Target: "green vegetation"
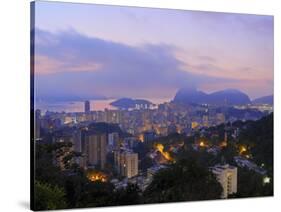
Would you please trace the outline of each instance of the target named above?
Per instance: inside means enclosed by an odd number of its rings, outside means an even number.
[[[68,208],[93,207],[134,204],[140,203],[141,201],[138,188],[134,185],[130,185],[125,189],[116,191],[111,183],[107,182],[93,182],[88,179],[85,172],[79,168],[77,164],[68,162],[76,155],[74,152],[69,151],[68,154],[63,153],[65,149],[72,146],[68,143],[44,144],[36,143],[36,173],[35,180],[36,178],[35,189],[35,210],[57,209]],[[66,166],[67,170],[62,170],[58,167],[54,165],[54,157],[60,157],[64,156],[63,160]]]
[[[273,113],[257,121],[253,122],[252,121],[246,122],[245,126],[241,133],[239,137],[239,143],[241,144],[245,144],[250,147],[251,152],[253,156],[254,161],[259,165],[264,164],[269,172],[272,172],[273,168]]]
[[[66,205],[65,193],[63,189],[57,186],[53,186],[49,184],[36,181],[34,187],[35,185],[35,200],[36,210],[44,210],[49,209],[47,210],[61,209],[66,208],[67,204]]]
[[[165,202],[184,201],[205,200],[216,199],[220,198],[222,190],[221,185],[217,181],[215,176],[207,169],[200,165],[195,161],[185,160],[181,160],[167,168],[160,171],[155,175],[152,182],[148,187],[144,193],[144,201],[147,203]]]
[[[272,196],[273,194],[273,183],[271,179],[270,182],[266,184],[264,182],[264,176],[253,171],[245,169],[246,168],[238,168],[238,180],[237,178],[238,184],[237,193],[231,197],[235,198],[255,197],[268,196]]]
[[[189,137],[175,133],[168,136],[159,138],[148,144],[140,143],[133,150],[139,154],[140,163],[139,168],[144,172],[153,165],[153,160],[147,155],[155,143],[161,143],[165,147],[164,151],[169,151],[175,162],[170,164],[166,169],[163,169],[156,173],[151,183],[143,193],[135,184],[129,184],[126,188],[115,190],[113,183],[97,181],[93,182],[88,179],[84,170],[80,169],[78,165],[74,163],[74,158],[81,157],[78,153],[71,151],[72,147],[71,143],[64,142],[60,143],[53,143],[45,140],[36,143],[36,153],[35,164],[36,172],[34,189],[35,197],[35,210],[106,206],[138,204],[147,203],[204,200],[219,199],[222,191],[221,185],[217,182],[216,178],[208,168],[221,162],[225,162],[236,166],[233,157],[239,155],[239,146],[246,146],[251,155],[252,159],[257,165],[262,166],[267,172],[266,176],[271,180],[264,182],[265,176],[245,168],[238,168],[238,192],[231,197],[239,198],[246,197],[269,196],[273,196],[273,114],[256,121],[251,121],[243,122],[239,121],[232,124],[233,128],[239,128],[240,132],[237,138],[228,137],[227,146],[224,146],[217,154],[209,153],[206,147],[199,147],[197,151],[192,146],[200,139],[204,140],[210,146],[219,145],[224,138],[225,128],[231,129],[230,124],[208,128],[203,137],[198,133]],[[110,132],[114,131],[116,126],[112,126],[108,128],[106,124],[102,124],[90,126],[91,130],[98,132],[106,130]],[[109,154],[105,172],[109,172],[113,170],[113,154]],[[63,171],[53,162],[60,158],[64,168]],[[177,147],[177,151],[173,152],[170,147]],[[51,139],[51,136],[46,136],[45,139]]]
[[[126,188],[118,190],[119,191],[115,193],[115,199],[116,205],[126,205],[139,204],[143,203],[142,196],[140,192],[140,190],[137,185],[133,184],[128,184],[128,185]]]

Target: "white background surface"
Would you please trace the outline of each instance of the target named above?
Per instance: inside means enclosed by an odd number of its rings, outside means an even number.
[[[21,211],[29,209],[29,116],[29,73],[30,69],[29,64],[29,0],[2,0],[0,3],[0,74],[0,89],[1,93],[0,116],[1,131],[0,142],[0,211]],[[280,159],[281,126],[280,113],[281,103],[280,93],[281,67],[280,63],[281,57],[280,51],[281,35],[281,6],[278,0],[165,0],[74,0],[71,2],[83,2],[122,5],[142,6],[164,8],[232,12],[275,15],[275,88],[274,92],[275,102],[274,114],[275,122],[274,148],[275,152],[275,196],[268,198],[260,198],[237,200],[194,202],[170,204],[153,205],[120,207],[97,209],[83,209],[84,212],[93,210],[104,211],[127,212],[131,211],[140,212],[146,210],[151,210],[164,212],[169,211],[250,211],[254,212],[259,211],[277,211],[280,204],[281,197],[280,178]]]

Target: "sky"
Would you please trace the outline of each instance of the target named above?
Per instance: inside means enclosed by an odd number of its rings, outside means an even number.
[[[273,94],[273,16],[207,12],[179,10],[143,8],[70,3],[48,2],[36,2],[35,9],[35,38],[35,51],[34,55],[35,65],[35,93],[38,98],[47,99],[80,98],[119,98],[123,97],[142,98],[173,98],[178,89],[185,87],[191,87],[208,93],[224,89],[238,89],[247,94],[252,99],[262,96]]]

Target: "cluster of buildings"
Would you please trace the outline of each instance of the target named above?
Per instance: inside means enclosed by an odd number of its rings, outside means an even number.
[[[130,138],[125,140],[121,139],[117,132],[107,133],[101,133],[95,132],[88,128],[79,128],[75,127],[57,131],[53,133],[52,140],[53,143],[70,143],[73,145],[68,149],[64,149],[64,155],[62,155],[55,160],[56,165],[60,166],[62,170],[65,169],[65,165],[62,161],[62,158],[71,151],[77,152],[82,154],[72,159],[82,168],[86,170],[89,169],[106,170],[106,164],[109,163],[107,156],[109,154],[114,154],[114,168],[118,175],[123,177],[130,178],[138,175],[138,154],[133,152],[132,148],[129,148],[135,145],[134,143],[132,146],[132,142],[138,142],[137,140],[133,140]]]
[[[125,178],[121,180],[119,180],[116,178],[111,180],[110,182],[114,185],[116,189],[125,188],[127,187],[129,183],[132,184],[136,184],[141,191],[145,191],[145,190],[153,180],[154,175],[162,169],[167,168],[167,166],[166,165],[162,165],[158,164],[160,165],[155,165],[149,168],[148,168],[146,173],[140,173],[137,175],[133,177],[129,178]]]
[[[201,128],[219,125],[226,122],[226,121],[233,122],[239,119],[255,119],[260,118],[262,112],[258,112],[253,109],[254,113],[248,112],[242,112],[245,110],[249,111],[249,107],[235,110],[235,112],[226,107],[214,106],[204,104],[202,105],[179,105],[171,102],[158,105],[158,107],[143,107],[132,109],[120,109],[110,110],[106,109],[103,111],[91,111],[90,102],[85,100],[84,107],[85,112],[67,113],[46,112],[44,116],[41,119],[40,123],[42,128],[50,129],[57,128],[64,125],[74,125],[87,122],[101,122],[118,124],[122,131],[129,133],[140,138],[144,138],[144,136],[153,136],[153,134],[160,136],[165,136],[174,132],[189,134],[195,130]],[[149,133],[151,134],[142,135],[145,133]],[[36,135],[37,138],[41,136]]]
[[[188,106],[178,105],[171,103],[166,103],[158,105],[158,107],[140,107],[132,110],[124,109],[97,111],[91,111],[91,106],[89,101],[85,101],[84,106],[84,112],[70,113],[65,113],[47,112],[42,116],[40,110],[36,110],[35,115],[35,126],[34,135],[36,140],[40,141],[42,132],[51,132],[52,136],[52,142],[58,143],[63,142],[68,143],[72,143],[72,146],[64,149],[66,153],[73,151],[81,153],[81,156],[74,157],[75,162],[81,167],[85,169],[93,169],[102,171],[107,169],[108,158],[108,154],[113,155],[113,164],[114,172],[118,174],[111,180],[116,188],[126,187],[130,183],[136,183],[143,191],[150,184],[155,174],[166,166],[160,164],[150,167],[145,174],[139,172],[139,155],[133,150],[140,141],[146,144],[160,136],[166,136],[172,133],[183,133],[190,136],[195,131],[199,132],[209,127],[225,123],[227,121],[231,122],[241,118],[229,113],[225,108],[207,105]],[[210,168],[217,178],[223,189],[222,198],[227,198],[228,196],[237,192],[237,167],[226,165],[218,165]],[[89,128],[89,123],[108,123],[118,125],[122,131],[127,133],[127,136],[121,138],[118,132],[103,133],[95,132]],[[264,171],[240,157],[236,157],[235,160],[238,166],[245,167],[261,172]],[[63,169],[65,169],[65,162],[62,155],[56,159],[55,163]],[[216,146],[207,148],[211,153],[216,154],[220,151],[221,146]],[[204,142],[192,145],[194,149],[207,146]],[[107,180],[101,173],[99,176],[90,176],[93,180],[101,178]],[[159,152],[169,161],[168,154],[160,149]],[[225,133],[224,139],[221,144],[227,146],[227,134]],[[240,132],[233,131],[233,137]],[[250,118],[254,119],[258,117],[252,117],[246,114]],[[263,107],[262,110],[268,109]]]
[[[273,112],[273,105],[269,104],[248,104],[250,105],[245,105],[235,106],[235,108],[243,110],[248,109],[253,109],[263,112],[267,114],[269,114]]]

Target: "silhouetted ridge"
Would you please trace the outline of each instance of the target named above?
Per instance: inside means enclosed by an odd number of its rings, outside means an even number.
[[[174,101],[176,103],[181,103],[188,104],[192,103],[199,104],[214,104],[221,105],[225,104],[236,105],[247,104],[251,103],[251,102],[248,96],[244,93],[238,90],[234,89],[228,89],[215,92],[208,94],[205,93],[201,91],[195,90],[197,89],[189,89],[183,88],[178,91],[175,96]]]
[[[265,96],[258,98],[254,99],[252,102],[252,103],[257,104],[273,104],[273,95],[268,95],[270,96]]]

